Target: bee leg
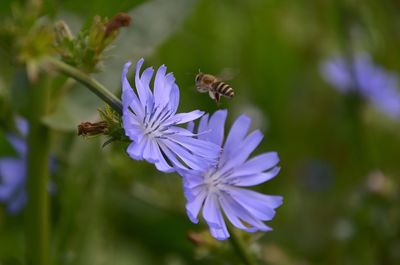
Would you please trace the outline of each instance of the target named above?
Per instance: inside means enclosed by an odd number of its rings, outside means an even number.
[[[214,100],[215,100],[215,92],[211,91],[208,91],[209,93],[210,98]]]
[[[220,94],[216,92],[214,94],[214,98],[217,105],[218,106],[219,106],[220,100]]]

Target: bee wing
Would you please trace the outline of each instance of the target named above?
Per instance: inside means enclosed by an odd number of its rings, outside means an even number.
[[[234,77],[238,75],[240,71],[238,69],[230,68],[225,68],[215,77],[219,78],[217,79],[223,81],[228,81],[233,79]]]

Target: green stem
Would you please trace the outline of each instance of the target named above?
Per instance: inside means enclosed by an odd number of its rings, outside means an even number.
[[[49,129],[41,123],[41,117],[46,114],[48,108],[49,98],[49,94],[48,77],[42,77],[38,83],[31,86],[29,90],[31,101],[29,121],[30,126],[28,136],[28,153],[27,157],[28,161],[27,169],[28,173],[27,182],[28,199],[27,210],[27,216],[25,224],[26,228],[26,257],[27,265],[49,265],[49,216],[48,181],[49,174],[48,169],[50,138]]]
[[[230,242],[235,252],[239,257],[245,265],[256,265],[258,264],[255,259],[252,255],[253,254],[249,253],[242,239],[235,229],[233,227],[229,226],[228,225],[228,230],[230,234]]]
[[[353,86],[354,92],[347,96],[345,103],[346,110],[345,114],[349,122],[349,133],[351,142],[354,146],[356,151],[354,159],[361,161],[360,165],[362,165],[358,174],[361,176],[367,173],[372,164],[367,144],[366,143],[362,120],[362,110],[365,99],[361,97],[359,89],[360,85],[357,80],[356,75],[356,70],[354,67],[355,55],[355,51],[353,39],[351,35],[351,29],[353,25],[358,19],[358,15],[345,0],[337,1],[338,25],[339,37],[341,46],[347,66],[347,70],[351,77],[354,87]]]
[[[71,66],[59,60],[52,58],[47,59],[51,65],[58,71],[76,80],[81,83],[87,87],[95,94],[112,107],[116,111],[120,114],[122,114],[122,104],[120,100],[112,93],[105,87],[95,79],[86,74],[78,69]]]

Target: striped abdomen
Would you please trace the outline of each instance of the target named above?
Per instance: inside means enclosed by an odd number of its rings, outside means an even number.
[[[231,98],[234,96],[234,91],[232,87],[231,87],[227,84],[221,81],[218,81],[213,84],[213,90],[218,93],[226,97]]]

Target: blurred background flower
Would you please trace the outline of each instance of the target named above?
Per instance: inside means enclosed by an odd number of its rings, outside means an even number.
[[[15,120],[15,126],[18,132],[12,133],[7,133],[6,138],[15,152],[13,156],[6,156],[0,157],[0,202],[4,203],[7,207],[8,212],[11,214],[16,214],[20,212],[26,204],[27,196],[26,192],[27,164],[27,136],[29,128],[28,122],[24,119],[18,116]],[[56,172],[57,162],[54,156],[49,161],[49,168],[52,173]],[[55,183],[51,182],[48,187],[49,194],[54,194],[57,189]]]
[[[21,118],[16,118],[16,126],[19,131],[15,134],[9,133],[6,137],[16,152],[16,156],[0,157],[0,201],[6,205],[9,213],[14,214],[18,213],[22,209],[26,202],[26,193],[25,189],[26,177],[26,160],[27,150],[26,137],[28,130],[28,125],[26,121]]]
[[[373,104],[375,107],[388,116],[395,119],[400,119],[400,90],[398,84],[398,78],[396,74],[385,70],[373,62],[370,54],[359,52],[348,58],[338,56],[327,59],[321,66],[321,72],[324,79],[340,92],[357,94]]]

